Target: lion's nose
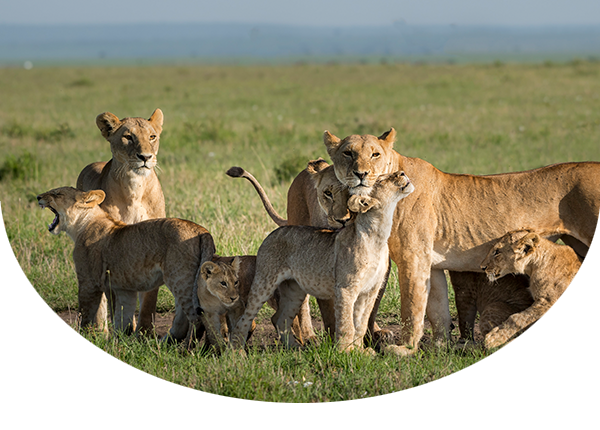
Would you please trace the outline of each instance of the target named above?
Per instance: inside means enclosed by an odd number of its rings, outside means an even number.
[[[368,172],[363,172],[353,171],[354,175],[359,179],[362,180],[367,176]]]
[[[480,266],[483,271],[485,271],[487,268],[487,266],[482,266],[484,265]]]
[[[142,161],[146,162],[152,158],[152,154],[141,154],[139,153],[135,155]]]

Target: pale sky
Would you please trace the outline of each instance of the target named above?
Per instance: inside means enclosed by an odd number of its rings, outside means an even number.
[[[403,21],[409,24],[505,25],[575,25],[600,24],[600,0],[370,0],[366,1],[348,0],[213,0],[209,1],[199,0],[104,0],[100,2],[92,2],[84,0],[0,0],[0,24],[27,23],[31,24],[92,23],[109,24],[113,23],[192,22],[224,22],[328,26],[389,25],[396,21]]]

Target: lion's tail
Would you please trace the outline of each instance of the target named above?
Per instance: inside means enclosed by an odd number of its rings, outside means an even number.
[[[242,177],[247,179],[253,185],[260,197],[267,212],[273,221],[279,226],[284,226],[288,225],[288,221],[280,216],[273,207],[271,203],[264,190],[256,178],[251,174],[240,167],[233,166],[225,173],[231,177]]]
[[[216,251],[214,241],[210,233],[206,232],[199,236],[200,248],[200,260],[194,282],[192,292],[192,301],[193,307],[198,316],[203,312],[199,302],[198,295],[198,283],[201,271],[202,264],[207,261],[211,261]]]

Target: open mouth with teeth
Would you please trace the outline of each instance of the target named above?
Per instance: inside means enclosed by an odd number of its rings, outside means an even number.
[[[42,209],[46,208],[50,209],[51,212],[55,214],[55,218],[53,220],[48,226],[48,231],[53,232],[59,224],[60,220],[60,218],[59,214],[55,209],[48,205],[44,205],[40,204],[42,208]]]

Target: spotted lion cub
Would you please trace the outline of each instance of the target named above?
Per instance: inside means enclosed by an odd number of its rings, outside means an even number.
[[[349,210],[356,213],[354,222],[338,231],[308,226],[283,226],[274,231],[264,240],[257,253],[256,272],[244,314],[234,329],[231,344],[234,348],[242,347],[252,321],[262,306],[278,287],[285,283],[285,288],[280,288],[281,297],[276,326],[282,342],[289,347],[299,347],[298,343],[291,334],[292,321],[307,294],[323,299],[333,299],[336,325],[335,336],[339,350],[349,350],[362,347],[370,313],[389,266],[389,252],[387,240],[391,232],[393,214],[397,203],[413,191],[414,187],[403,171],[382,175],[375,185],[370,196],[351,196],[348,201]]]
[[[484,343],[486,348],[492,348],[500,346],[509,340],[515,335],[535,322],[553,305],[566,289],[581,266],[581,260],[571,247],[557,244],[540,236],[536,233],[528,230],[519,230],[506,233],[491,249],[481,265],[491,282],[510,273],[529,275],[530,281],[530,290],[534,300],[533,304],[523,311],[512,315],[504,323],[490,331],[485,337]]]
[[[216,249],[211,235],[205,228],[190,221],[173,218],[152,219],[129,225],[113,219],[99,206],[106,196],[103,190],[82,191],[71,187],[61,187],[37,196],[40,207],[49,209],[56,215],[48,230],[55,235],[65,231],[75,243],[73,255],[78,282],[79,309],[82,327],[93,325],[100,330],[107,331],[107,308],[101,297],[111,291],[115,294],[113,322],[115,329],[130,331],[134,324],[134,311],[136,306],[137,292],[152,290],[165,283],[175,298],[176,313],[167,337],[176,340],[184,340],[188,333],[188,326],[198,326],[199,318],[193,306],[192,293],[198,270],[203,262],[211,260]]]

